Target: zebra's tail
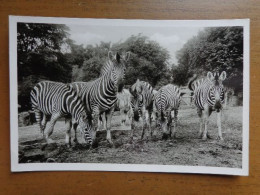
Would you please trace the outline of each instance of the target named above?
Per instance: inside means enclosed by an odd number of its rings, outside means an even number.
[[[194,91],[194,86],[192,85],[193,83],[197,78],[197,74],[193,74],[195,75],[189,80],[188,84],[188,88],[192,91]]]
[[[42,134],[44,133],[44,129],[41,124],[42,117],[41,113],[37,108],[37,94],[36,87],[34,87],[31,91],[30,95],[31,103],[31,108],[35,115],[35,119],[40,128],[40,130]]]

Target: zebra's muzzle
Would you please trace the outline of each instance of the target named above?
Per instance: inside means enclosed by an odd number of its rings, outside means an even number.
[[[219,102],[221,101],[217,101],[214,106],[214,108],[218,113],[222,107],[221,103]]]
[[[140,116],[138,111],[135,111],[134,114],[134,119],[135,121],[139,121]]]

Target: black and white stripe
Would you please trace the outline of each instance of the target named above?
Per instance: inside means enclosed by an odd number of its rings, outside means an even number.
[[[223,140],[222,136],[221,127],[221,116],[222,108],[224,103],[225,95],[225,90],[222,81],[225,80],[226,76],[226,72],[224,70],[221,74],[208,72],[207,77],[196,81],[195,82],[196,76],[192,78],[189,82],[189,86],[190,90],[194,91],[194,97],[193,95],[194,102],[197,108],[198,114],[201,119],[200,122],[200,131],[199,133],[201,137],[203,132],[203,134],[203,139],[207,139],[208,135],[207,130],[208,117],[211,115],[212,111],[216,111],[218,114],[218,123],[219,135],[219,139]],[[203,125],[205,125],[205,127],[204,131],[202,132]]]
[[[145,133],[145,129],[148,128],[148,133],[149,131],[152,136],[151,125],[151,116],[153,109],[153,100],[154,96],[153,92],[153,88],[148,82],[142,81],[138,79],[135,84],[132,85],[130,89],[130,93],[132,94],[131,101],[131,105],[133,112],[133,118],[131,127],[132,129],[131,139],[133,139],[135,127],[135,122],[139,121],[140,117],[142,120],[142,131],[141,138],[142,140]]]
[[[180,91],[178,87],[171,84],[168,84],[168,85],[161,87],[155,95],[154,100],[154,108],[153,113],[155,116],[156,122],[159,127],[159,128],[163,133],[163,138],[164,138],[168,137],[168,133],[171,137],[176,137],[176,126],[177,122],[178,110],[180,105],[181,99]]]
[[[94,134],[94,141],[95,139],[95,134],[98,127],[98,121],[101,114],[105,113],[106,117],[103,117],[107,120],[102,122],[106,122],[107,130],[107,139],[110,144],[113,144],[111,137],[110,131],[111,125],[111,119],[114,111],[114,107],[117,100],[117,93],[123,90],[126,65],[126,63],[129,58],[130,53],[128,52],[124,55],[120,56],[117,52],[114,56],[110,51],[108,55],[109,57],[105,63],[101,71],[101,76],[95,80],[88,82],[75,82],[71,84],[71,85],[84,102],[87,110],[93,114]]]
[[[32,109],[34,110],[37,123],[38,123],[43,134],[46,126],[46,121],[47,123],[46,117],[51,116],[50,124],[46,131],[45,136],[46,140],[51,142],[51,139],[48,137],[53,133],[53,128],[56,122],[60,117],[71,118],[81,127],[81,130],[84,134],[85,139],[88,143],[92,144],[92,138],[91,134],[92,128],[91,123],[91,115],[87,115],[83,102],[81,100],[73,89],[67,85],[62,83],[47,81],[42,81],[37,84],[31,91],[31,97]],[[66,143],[70,145],[70,132],[71,124],[69,124],[69,127],[66,132]],[[66,122],[70,122],[70,120],[66,120]]]

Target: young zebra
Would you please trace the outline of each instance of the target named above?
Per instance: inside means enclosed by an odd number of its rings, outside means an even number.
[[[190,80],[188,85],[190,90],[194,91],[194,97],[193,95],[195,106],[196,104],[198,114],[200,118],[200,127],[199,136],[204,140],[206,140],[208,136],[209,138],[208,131],[207,127],[208,125],[208,119],[212,112],[213,111],[217,111],[218,138],[223,141],[221,126],[221,120],[222,106],[224,102],[224,87],[222,83],[226,78],[226,73],[224,70],[221,74],[208,72],[207,77],[207,78],[195,81],[196,79],[196,75]],[[204,132],[203,129],[203,124],[204,126]]]
[[[153,87],[148,83],[144,81],[139,81],[141,80],[137,79],[136,83],[132,85],[130,89],[130,93],[132,94],[131,100],[131,104],[133,112],[133,118],[131,126],[132,131],[131,136],[131,142],[133,139],[135,128],[135,122],[138,122],[141,117],[142,121],[142,130],[141,139],[143,139],[145,134],[145,129],[148,129],[148,134],[149,134],[150,133],[152,137],[151,122],[151,116],[153,109],[153,100],[154,96],[153,91]],[[147,134],[147,139],[148,137],[148,135]]]
[[[45,138],[48,143],[53,143],[52,139],[49,138],[53,131],[54,126],[57,120],[62,117],[65,117],[66,127],[66,144],[71,145],[71,136],[70,132],[71,126],[71,118],[81,127],[81,131],[84,133],[84,137],[87,143],[92,144],[92,123],[91,114],[87,114],[83,103],[76,93],[72,88],[65,84],[56,82],[46,81],[42,81],[35,85],[31,92],[31,98],[32,108],[35,113],[36,120],[40,127],[41,132],[44,134],[44,130],[46,126],[47,121],[45,116],[51,116],[50,122],[46,132],[45,133]]]
[[[155,118],[157,125],[159,128],[163,133],[163,139],[166,139],[170,134],[170,137],[176,138],[176,131],[177,119],[178,111],[180,104],[181,100],[181,96],[179,88],[171,84],[168,84],[168,85],[161,87],[155,95],[154,100],[153,113],[153,117],[151,118]]]
[[[117,52],[114,56],[111,51],[108,54],[108,59],[103,67],[101,71],[101,76],[93,81],[87,82],[75,82],[71,84],[71,85],[86,105],[86,109],[90,111],[93,116],[93,125],[94,127],[93,140],[94,143],[96,138],[96,133],[98,126],[98,122],[100,115],[103,116],[103,121],[105,124],[107,132],[107,136],[106,139],[112,146],[113,144],[110,131],[111,129],[111,121],[114,110],[114,107],[117,100],[117,93],[123,90],[124,83],[125,71],[126,67],[126,63],[129,59],[130,53],[128,52],[124,55],[120,56]],[[73,125],[74,130],[76,133],[76,125]]]
[[[115,107],[117,109],[120,111],[121,122],[122,123],[120,124],[125,126],[125,123],[128,117],[131,122],[132,117],[132,113],[131,100],[131,95],[129,91],[130,90],[124,89],[116,95],[118,100]]]

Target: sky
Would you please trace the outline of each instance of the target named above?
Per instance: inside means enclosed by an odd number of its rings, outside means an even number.
[[[124,41],[132,35],[136,35],[140,34],[144,35],[148,37],[152,40],[157,41],[160,45],[168,50],[170,55],[170,63],[174,63],[177,64],[176,51],[180,50],[186,42],[188,40],[194,36],[196,36],[200,30],[204,29],[201,27],[155,27],[153,26],[149,27],[117,26],[111,26],[77,25],[67,25],[70,29],[69,33],[71,39],[75,41],[76,44],[82,44],[85,46],[91,44],[93,45],[98,44],[102,41],[107,42],[115,43]]]

